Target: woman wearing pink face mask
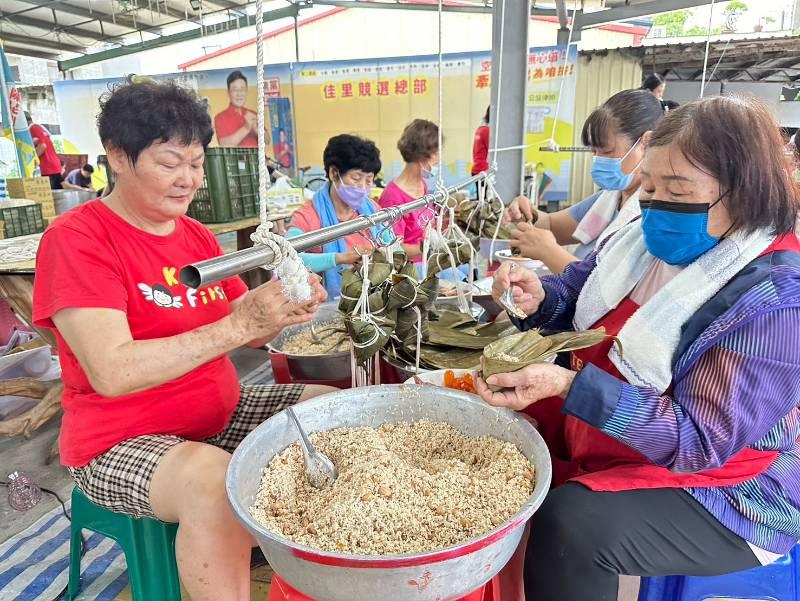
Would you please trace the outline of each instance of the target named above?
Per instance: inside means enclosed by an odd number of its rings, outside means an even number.
[[[381,208],[403,205],[421,197],[429,192],[425,179],[435,177],[439,166],[439,133],[438,126],[430,121],[415,118],[404,130],[396,146],[406,164],[400,175],[387,185],[380,199]],[[402,217],[394,227],[395,234],[403,239],[403,247],[408,257],[415,262],[420,262],[422,255],[422,243],[424,236],[424,228],[419,218],[424,209],[419,209]]]
[[[377,209],[368,196],[375,176],[381,169],[380,153],[374,142],[353,135],[343,134],[335,136],[329,140],[323,155],[323,161],[329,183],[317,191],[312,199],[293,215],[287,235],[290,238],[362,216],[374,214]],[[363,235],[353,234],[342,239],[326,244],[322,247],[300,254],[301,259],[310,270],[323,276],[323,284],[332,300],[340,296],[341,278],[340,272],[347,266],[357,262],[362,254],[370,251],[372,246]],[[372,228],[373,239],[380,234],[380,228]]]

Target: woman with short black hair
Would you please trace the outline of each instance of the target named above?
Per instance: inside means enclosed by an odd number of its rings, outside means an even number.
[[[315,193],[313,198],[293,215],[287,235],[290,238],[376,212],[376,207],[369,197],[375,177],[381,168],[380,152],[372,141],[351,134],[342,134],[330,138],[323,154],[324,166],[329,182]],[[323,284],[330,298],[340,297],[341,278],[340,273],[347,266],[357,262],[363,253],[370,253],[371,243],[362,234],[352,234],[345,238],[328,243],[321,247],[299,255],[310,270],[323,275]],[[371,234],[375,240],[382,229],[373,227]]]
[[[276,279],[250,292],[238,276],[197,290],[183,285],[176,277],[182,266],[222,255],[222,248],[207,227],[184,215],[203,179],[204,154],[213,134],[205,104],[191,91],[172,84],[145,82],[119,86],[103,99],[98,120],[99,134],[115,177],[114,191],[104,198],[85,203],[56,218],[42,236],[37,257],[33,317],[37,325],[55,330],[62,369],[64,414],[60,436],[61,458],[81,491],[93,502],[112,511],[179,524],[175,548],[181,580],[194,601],[239,601],[250,597],[249,563],[252,540],[231,511],[225,490],[225,477],[230,455],[249,431],[286,406],[329,390],[325,387],[295,385],[241,386],[227,353],[243,345],[262,346],[286,326],[310,321],[325,292],[315,283],[315,297],[308,303],[290,302]]]

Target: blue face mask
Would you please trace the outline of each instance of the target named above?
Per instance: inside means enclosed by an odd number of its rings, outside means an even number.
[[[687,265],[717,245],[721,239],[709,234],[707,230],[709,210],[722,199],[713,203],[691,204],[657,200],[640,201],[642,212],[642,226],[645,244],[650,254],[671,265],[680,266]]]
[[[591,175],[595,184],[602,189],[607,190],[624,190],[628,188],[633,180],[638,164],[632,172],[626,175],[622,170],[622,163],[625,159],[634,149],[639,144],[638,140],[622,158],[615,158],[599,156],[594,156],[592,166]]]
[[[423,178],[426,179],[437,178],[439,173],[440,166],[438,165],[432,165],[428,168],[422,166],[422,170],[421,168]]]

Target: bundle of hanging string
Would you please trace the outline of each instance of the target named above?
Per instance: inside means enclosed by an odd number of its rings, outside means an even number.
[[[264,89],[263,13],[264,14],[263,0],[256,0],[257,91],[258,104],[257,119],[259,183],[260,224],[251,236],[251,240],[256,244],[268,247],[273,253],[273,260],[268,264],[261,266],[266,270],[274,269],[283,286],[284,292],[289,299],[296,301],[305,301],[311,298],[312,290],[308,280],[309,273],[295,250],[284,237],[277,235],[271,231],[273,226],[268,217],[268,208],[267,195],[269,184],[269,176],[266,160]]]

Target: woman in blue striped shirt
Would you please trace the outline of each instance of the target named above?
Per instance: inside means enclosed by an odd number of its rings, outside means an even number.
[[[800,279],[800,244],[794,233],[799,193],[785,165],[778,126],[766,107],[754,100],[718,97],[687,104],[669,113],[649,137],[642,167],[641,219],[626,225],[597,252],[558,275],[539,279],[532,273],[503,266],[495,277],[494,296],[513,286],[515,300],[530,317],[516,323],[520,329],[582,330],[599,326],[622,341],[619,346],[608,343],[573,354],[572,369],[537,364],[514,373],[492,376],[487,382],[505,389],[492,394],[480,380],[478,390],[489,403],[525,410],[537,419],[553,455],[555,487],[534,519],[524,567],[527,599],[616,601],[619,575],[720,574],[765,564],[788,552],[800,539]]]

